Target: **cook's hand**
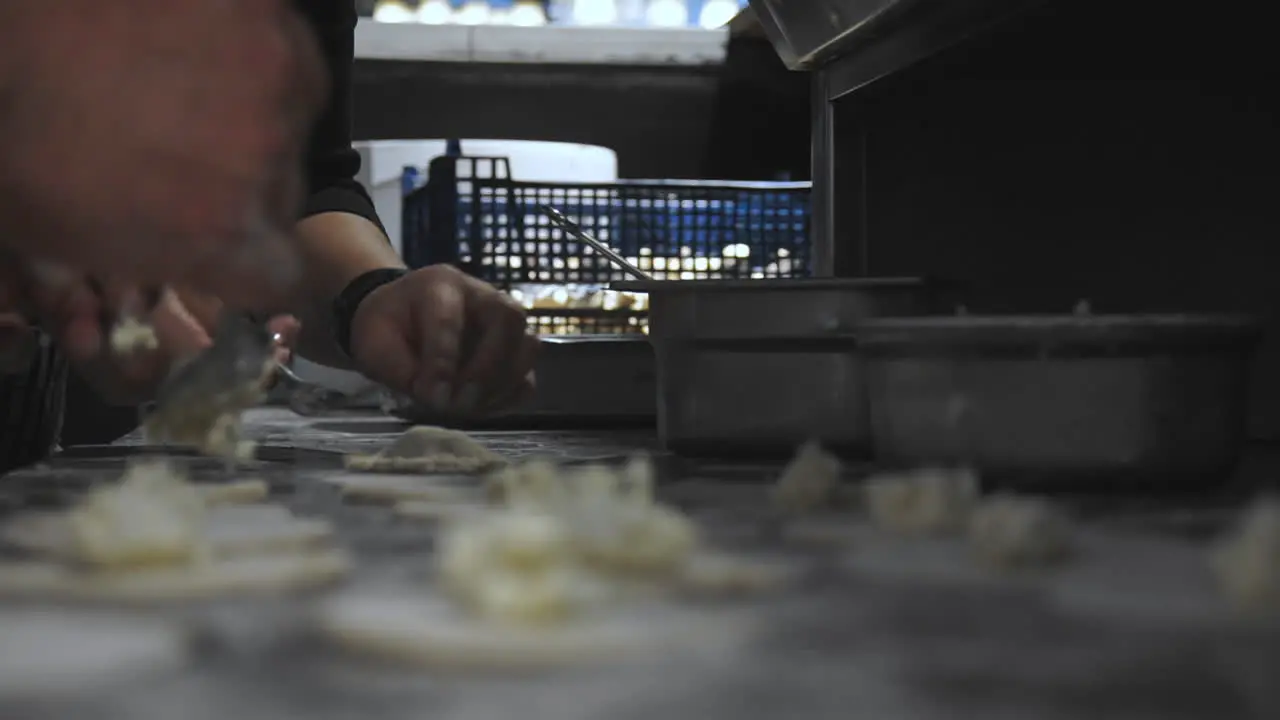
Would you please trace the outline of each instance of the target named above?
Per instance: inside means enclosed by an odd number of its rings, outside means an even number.
[[[186,287],[180,287],[174,289],[184,307],[200,324],[211,337],[216,332],[220,316],[225,306],[218,298]],[[275,359],[282,364],[287,363],[291,357],[301,328],[300,322],[292,315],[279,315],[271,318],[266,325],[268,332],[280,336],[275,345]]]
[[[474,415],[505,409],[525,399],[533,389],[533,367],[538,347],[537,339],[527,333],[526,312],[506,294],[447,265],[436,265],[415,271],[370,293],[359,305],[351,325],[351,347],[357,367],[368,376],[441,412]]]
[[[248,306],[281,299],[298,272],[295,252],[287,238],[303,193],[300,158],[312,118],[323,98],[325,82],[314,40],[288,0],[62,0],[53,4],[31,0],[5,0],[0,6],[0,134],[5,141],[0,157],[0,244],[30,257],[43,257],[138,284],[164,284],[183,280]]]
[[[176,361],[190,357],[211,345],[211,336],[171,290],[162,290],[154,308],[148,309],[139,290],[131,286],[82,280],[55,286],[37,285],[31,290],[31,298],[43,328],[54,338],[78,373],[107,401],[122,404],[133,404],[150,398]],[[118,352],[111,347],[109,333],[116,317],[125,309],[154,330],[157,342],[155,348],[141,347]]]

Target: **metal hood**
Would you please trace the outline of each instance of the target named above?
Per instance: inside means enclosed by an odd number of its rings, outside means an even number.
[[[875,27],[900,14],[910,6],[918,4],[922,0],[750,0],[750,6],[754,9],[767,36],[788,68],[795,70],[811,69],[846,52],[859,36],[874,32]]]
[[[885,73],[959,41],[994,19],[1020,7],[1036,4],[1037,0],[749,0],[765,33],[786,66],[793,70],[813,70],[845,55],[857,54],[869,46],[892,46],[882,52],[887,57],[876,62]]]

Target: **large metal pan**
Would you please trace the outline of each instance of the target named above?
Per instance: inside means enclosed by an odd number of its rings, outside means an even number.
[[[644,335],[543,336],[536,367],[537,387],[534,396],[525,406],[500,416],[481,419],[449,417],[398,396],[386,408],[392,415],[422,424],[445,424],[479,428],[529,428],[653,426],[656,410],[656,385],[654,352]]]
[[[1119,480],[1167,486],[1223,477],[1233,469],[1245,439],[1249,359],[1260,337],[1259,323],[1240,316],[1076,316],[943,317],[877,320],[863,324],[859,341],[865,357],[875,457],[894,464],[970,464],[995,481],[1079,488]]]
[[[614,289],[649,293],[650,331],[658,369],[658,430],[664,448],[681,454],[704,455],[782,454],[792,452],[797,444],[813,438],[851,454],[865,454],[869,448],[867,405],[862,369],[853,334],[869,317],[923,314],[931,305],[927,284],[922,279],[707,280],[614,283]]]

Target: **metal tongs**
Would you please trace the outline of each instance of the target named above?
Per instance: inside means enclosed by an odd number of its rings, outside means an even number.
[[[343,397],[341,393],[301,380],[290,368],[273,360],[279,335],[269,332],[264,325],[234,312],[224,312],[215,333],[213,345],[198,355],[174,368],[157,391],[155,410],[160,411],[189,403],[207,402],[208,398],[226,396],[262,379],[268,363],[274,363],[274,379],[288,391],[290,408],[302,415],[318,415]]]
[[[544,204],[539,205],[539,209],[550,218],[555,225],[575,238],[587,244],[619,268],[638,280],[650,281],[654,278],[619,255],[605,244],[588,233],[577,224],[557,209]]]

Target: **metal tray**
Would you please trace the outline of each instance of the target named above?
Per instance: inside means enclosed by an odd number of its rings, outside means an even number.
[[[534,397],[527,406],[497,417],[467,421],[457,418],[444,418],[425,408],[411,404],[394,408],[393,415],[416,422],[480,428],[545,428],[590,426],[627,427],[653,427],[655,422],[657,385],[654,352],[644,335],[583,335],[541,338],[541,348],[536,367],[537,389]]]
[[[932,306],[930,285],[919,278],[664,281],[615,283],[614,288],[650,292],[650,334],[658,364],[658,430],[664,449],[687,455],[780,455],[792,452],[798,444],[813,438],[852,457],[868,453],[870,437],[862,366],[853,332],[865,321],[876,316],[925,314]]]
[[[1083,316],[953,317],[884,319],[866,323],[859,338],[865,359],[874,447],[877,460],[905,464],[964,464],[976,467],[994,482],[1075,488],[1093,483],[1138,483],[1161,487],[1201,483],[1227,477],[1234,468],[1246,437],[1248,364],[1260,335],[1259,324],[1248,317],[1172,315],[1168,316]]]
[[[656,342],[672,339],[787,339],[799,337],[828,337],[852,332],[863,320],[873,317],[923,314],[932,304],[931,289],[935,284],[919,278],[800,279],[629,281],[611,283],[611,290],[649,293],[650,337]]]

